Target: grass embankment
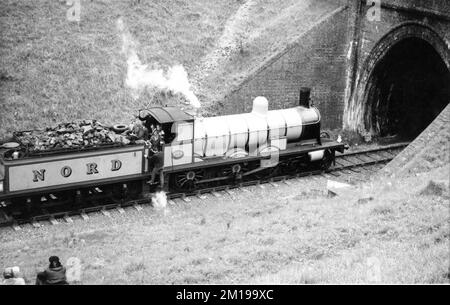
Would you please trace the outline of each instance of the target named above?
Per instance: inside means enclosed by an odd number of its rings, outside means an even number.
[[[115,123],[129,120],[148,101],[134,100],[125,86],[126,68],[126,56],[121,52],[122,42],[117,29],[117,20],[121,16],[138,44],[138,54],[144,63],[148,63],[150,68],[164,68],[181,63],[189,71],[213,44],[222,31],[225,21],[240,6],[238,1],[212,1],[206,0],[190,1],[170,0],[138,1],[81,1],[80,23],[69,22],[66,17],[68,7],[64,1],[46,0],[0,1],[0,139],[13,131],[40,128],[62,121],[77,119],[96,119],[106,123]]]
[[[449,283],[449,195],[448,166],[429,173],[402,179],[385,179],[367,184],[329,199],[322,194],[326,181],[305,180],[294,185],[262,190],[256,187],[253,193],[238,194],[232,199],[223,197],[218,199],[196,200],[190,205],[171,207],[164,212],[147,208],[141,214],[131,210],[125,215],[116,214],[110,219],[104,216],[92,216],[89,221],[76,220],[74,224],[48,225],[41,229],[25,228],[17,233],[9,229],[0,231],[0,266],[20,265],[28,280],[32,281],[37,271],[46,266],[49,255],[58,255],[65,261],[70,257],[79,257],[82,262],[82,284],[112,284],[229,283],[365,283],[372,282],[395,283]]]
[[[17,130],[36,129],[75,119],[95,119],[108,124],[126,122],[152,99],[151,92],[134,100],[125,84],[127,69],[125,56],[122,52],[122,39],[117,27],[117,21],[120,16],[137,44],[137,52],[143,64],[148,64],[149,69],[166,69],[177,64],[183,65],[207,114],[214,114],[215,103],[268,59],[284,49],[286,45],[299,37],[321,18],[341,5],[343,1],[327,0],[289,0],[285,1],[267,0],[188,1],[184,0],[126,1],[109,1],[103,0],[81,1],[80,23],[69,22],[66,17],[68,7],[64,1],[44,0],[0,1],[0,139]]]

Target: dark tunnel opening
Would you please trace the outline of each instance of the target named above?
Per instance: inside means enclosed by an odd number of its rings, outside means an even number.
[[[423,131],[445,107],[450,99],[450,72],[441,57],[430,44],[420,38],[408,38],[399,42],[391,48],[382,60],[378,63],[373,72],[367,88],[367,92],[365,120],[366,129],[380,137],[394,137],[400,140],[411,140]]]

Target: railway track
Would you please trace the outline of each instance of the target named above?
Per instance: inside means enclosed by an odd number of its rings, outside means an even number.
[[[375,172],[391,160],[406,147],[410,143],[404,142],[377,148],[341,154],[336,155],[336,161],[334,165],[327,170],[316,170],[299,173],[292,175],[285,175],[264,179],[250,181],[235,185],[223,185],[211,188],[206,188],[189,193],[167,193],[167,201],[172,204],[177,199],[189,202],[194,198],[206,199],[207,194],[216,197],[224,196],[226,193],[232,195],[234,190],[241,191],[245,191],[247,187],[257,185],[266,185],[277,187],[279,183],[284,183],[290,185],[294,183],[296,179],[319,175],[331,179],[336,179],[350,177],[357,181],[363,181],[367,175]],[[85,220],[89,220],[89,213],[99,212],[108,217],[113,210],[123,215],[126,208],[135,208],[138,212],[142,210],[144,205],[148,205],[152,203],[152,197],[126,201],[109,199],[103,200],[93,205],[80,207],[69,211],[65,205],[51,210],[43,209],[34,214],[25,216],[19,215],[13,216],[9,215],[3,211],[3,207],[0,206],[0,215],[3,219],[0,223],[0,227],[11,227],[15,230],[20,230],[22,225],[29,224],[39,228],[45,222],[49,222],[52,224],[57,224],[62,221],[69,223],[73,222],[73,217],[80,217]]]

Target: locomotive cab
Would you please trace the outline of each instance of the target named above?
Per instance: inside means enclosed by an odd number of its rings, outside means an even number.
[[[148,130],[151,130],[151,125],[155,126],[160,125],[164,133],[164,144],[161,151],[158,154],[165,168],[192,162],[192,154],[193,146],[192,142],[194,135],[194,117],[187,113],[176,107],[152,107],[147,109],[143,109],[139,111],[139,119],[143,121]]]
[[[180,128],[180,124],[186,125],[193,124],[194,118],[190,115],[186,113],[178,108],[174,107],[152,107],[148,109],[141,109],[139,112],[139,119],[144,122],[144,126],[151,132],[151,126],[155,126],[160,125],[164,133],[164,142],[166,145],[170,144],[177,138],[177,134],[185,130],[186,129]]]

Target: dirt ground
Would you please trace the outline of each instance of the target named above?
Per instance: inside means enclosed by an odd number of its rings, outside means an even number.
[[[33,283],[36,273],[46,266],[48,257],[56,254],[65,262],[74,257],[81,260],[80,284],[121,284],[256,283],[449,283],[449,165],[426,173],[400,179],[375,178],[354,187],[332,198],[327,197],[325,178],[301,179],[290,186],[281,184],[277,187],[266,185],[264,189],[256,186],[249,188],[249,192],[237,192],[217,198],[210,196],[205,200],[195,199],[190,203],[178,201],[164,209],[157,210],[149,206],[140,212],[130,209],[124,214],[112,212],[111,217],[93,214],[87,222],[77,218],[73,224],[46,225],[38,229],[28,226],[17,232],[7,228],[0,230],[0,267],[19,265],[28,283]]]

